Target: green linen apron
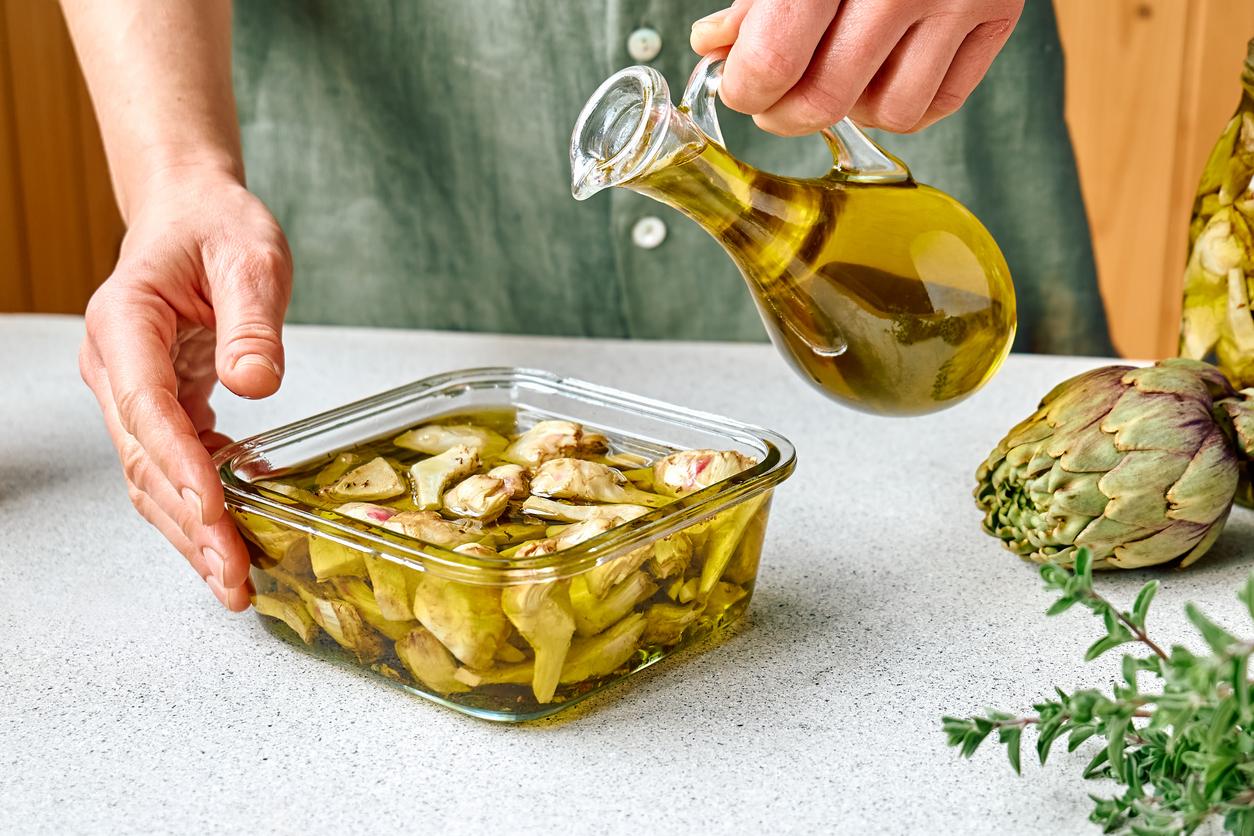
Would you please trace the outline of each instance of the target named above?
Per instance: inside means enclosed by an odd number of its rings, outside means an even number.
[[[697,59],[686,43],[691,21],[721,7],[717,0],[591,0],[561,3],[525,0],[236,0],[235,78],[249,184],[281,221],[293,248],[296,276],[289,321],[401,327],[641,338],[762,340],[765,332],[735,266],[697,225],[640,195],[616,188],[579,204],[571,196],[567,144],[579,109],[601,81],[623,65],[649,63],[663,73],[677,96]],[[958,114],[916,135],[877,137],[908,162],[917,178],[949,192],[968,205],[992,231],[1005,252],[1017,286],[1020,324],[1017,351],[1111,354],[1063,108],[1063,61],[1050,2],[1029,0],[1017,30],[977,91]],[[818,137],[783,139],[762,133],[746,118],[725,111],[721,116],[730,150],[755,165],[783,174],[818,175],[831,165],[827,149]]]

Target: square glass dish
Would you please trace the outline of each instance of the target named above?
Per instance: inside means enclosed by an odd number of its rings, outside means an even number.
[[[491,367],[439,375],[237,442],[216,453],[228,507],[250,550],[256,609],[268,630],[318,655],[365,669],[399,687],[468,714],[492,720],[523,721],[546,716],[717,632],[744,613],[753,590],[773,488],[794,471],[794,449],[777,433],[540,371]],[[477,471],[463,470],[431,491],[422,474],[451,456],[459,468],[456,449],[473,456]],[[500,496],[493,515],[483,513],[486,493],[455,501],[467,473]],[[477,433],[480,447],[425,446],[434,435]],[[503,479],[506,471],[524,476],[512,494]],[[563,443],[548,444],[553,428],[566,429]]]

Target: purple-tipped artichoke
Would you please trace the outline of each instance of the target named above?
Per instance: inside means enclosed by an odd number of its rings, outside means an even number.
[[[1182,566],[1201,558],[1219,535],[1239,490],[1249,492],[1250,457],[1254,455],[1254,389],[1237,394],[1219,369],[1198,361],[1174,359],[1143,368],[1111,366],[1084,373],[1059,384],[1042,401],[1038,411],[1012,429],[978,470],[975,498],[985,513],[984,529],[1016,553],[1032,561],[1070,563],[1076,549],[1086,545],[1093,553],[1095,568],[1136,568],[1182,558]]]

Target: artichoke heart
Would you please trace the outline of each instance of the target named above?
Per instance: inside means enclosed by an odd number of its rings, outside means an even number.
[[[342,502],[356,501],[366,502],[390,498],[404,493],[405,489],[404,483],[388,461],[380,456],[347,472],[331,486],[323,489],[323,493],[330,499]]]
[[[491,429],[468,424],[442,425],[435,424],[416,428],[406,432],[392,441],[395,446],[434,456],[441,454],[454,447],[463,446],[472,449],[483,459],[490,459],[499,455],[508,445],[508,440]]]
[[[560,458],[547,461],[538,468],[531,481],[531,492],[542,497],[575,499],[586,501],[640,505],[650,507],[659,507],[668,503],[670,498],[646,492],[634,487],[621,472],[607,465],[573,458]]]
[[[545,420],[537,423],[514,441],[501,455],[505,461],[527,467],[535,467],[550,459],[585,454],[604,453],[608,448],[608,440],[604,435],[586,430],[582,425],[567,420]]]
[[[480,459],[475,450],[465,445],[456,445],[436,455],[412,465],[410,469],[410,478],[413,485],[415,502],[420,511],[439,509],[442,505],[444,491],[449,485],[472,475],[479,469]]]

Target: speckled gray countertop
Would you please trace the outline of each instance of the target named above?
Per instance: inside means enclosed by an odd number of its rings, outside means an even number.
[[[1083,666],[1080,659],[1099,626],[1078,610],[1046,621],[1048,601],[1033,570],[983,535],[970,496],[974,469],[989,449],[1053,384],[1097,361],[1016,356],[982,393],[944,414],[911,420],[876,419],[831,406],[793,377],[769,347],[596,342],[300,327],[288,330],[288,374],[280,395],[263,402],[217,398],[222,430],[238,438],[441,370],[511,363],[546,368],[777,429],[799,448],[797,474],[778,491],[750,622],[736,637],[705,654],[663,663],[575,709],[571,720],[511,728],[466,718],[296,651],[264,632],[252,614],[227,615],[184,563],[130,508],[112,449],[75,365],[81,319],[0,316],[0,821],[0,830],[25,833],[180,832],[646,832],[1038,833],[1085,832],[1088,804],[1079,772],[1087,756],[1059,754],[1042,770],[1026,758],[1019,778],[992,745],[967,764],[945,747],[938,720],[943,713],[1026,707],[1053,686],[1095,685],[1117,675],[1114,661]],[[1213,615],[1240,624],[1233,592],[1254,560],[1254,514],[1240,511],[1211,555],[1187,572],[1164,571],[1151,625],[1167,639],[1188,635],[1180,610],[1186,600],[1204,602]],[[1102,576],[1101,586],[1126,600],[1151,572]]]

